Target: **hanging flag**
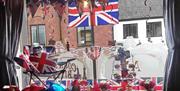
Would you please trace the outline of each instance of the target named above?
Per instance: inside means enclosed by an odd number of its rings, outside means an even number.
[[[109,0],[108,4],[106,5],[102,7],[102,5],[98,2],[96,0],[96,5],[94,6],[97,6],[92,9],[92,10],[88,7],[89,10],[85,9],[87,11],[83,11],[82,15],[80,17],[79,13],[79,9],[77,9],[76,4],[76,2],[75,1],[68,4],[68,10],[69,14],[68,19],[69,17],[69,22],[68,26],[69,28],[76,27],[82,27],[94,25],[96,26],[97,25],[102,25],[113,24],[117,24],[119,22],[118,17],[119,17],[118,4],[118,0]],[[104,7],[104,11],[103,8],[103,7]]]
[[[74,1],[72,1],[72,2],[68,4],[68,13],[69,11],[68,19],[68,23],[69,21],[68,27],[73,28],[71,27],[75,27],[82,26],[80,27],[85,26],[89,26],[90,24],[90,19],[89,21],[90,17],[90,12],[83,12],[81,16],[80,15],[79,13],[82,11],[79,11],[79,8],[78,10],[76,5],[78,4]]]

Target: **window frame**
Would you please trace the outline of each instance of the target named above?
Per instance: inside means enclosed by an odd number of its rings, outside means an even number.
[[[87,27],[79,27],[76,28],[77,32],[77,43],[78,47],[84,47],[93,46],[94,44],[94,34],[93,27],[89,26]],[[86,35],[87,32],[85,31],[90,31],[91,36],[90,34],[91,38],[91,42],[90,40],[91,44],[89,45],[86,44],[87,41],[86,40]],[[85,39],[85,43],[80,43],[79,39],[80,41],[80,37],[79,34],[83,32],[82,31],[85,33],[84,35],[85,37],[84,41]],[[81,28],[83,29],[81,30],[80,28]],[[89,29],[86,28],[91,28]]]
[[[127,32],[127,29],[126,31],[124,27],[126,26],[124,25],[135,25],[136,27],[136,31],[137,37],[132,35],[130,35],[134,37],[132,38],[139,38],[138,33],[138,23],[129,23],[127,24],[123,24],[123,39],[127,39],[128,36],[126,35],[125,37],[125,31]],[[132,27],[127,28],[129,29],[128,31],[129,33],[129,31],[131,28]],[[132,33],[132,30],[131,31]]]
[[[146,22],[146,36],[147,38],[153,38],[153,37],[162,37],[164,35],[162,34],[162,22],[161,21],[154,21],[154,22]],[[150,36],[148,35],[148,24],[153,24],[153,23],[160,23],[160,30],[161,30],[161,35],[159,36],[158,35],[154,36],[154,35],[151,35]],[[156,33],[153,33],[153,34],[157,34],[157,30]],[[155,32],[155,30],[152,31]],[[155,24],[154,24],[155,25]]]
[[[33,42],[33,32],[34,30],[32,30],[32,28],[34,26],[36,27],[36,38],[38,37],[38,39],[36,39],[40,45],[46,45],[46,27],[45,24],[33,24],[33,25],[30,25],[30,32],[31,32],[31,36],[30,37],[31,37],[31,44],[35,43],[35,42]],[[39,28],[40,26],[44,26],[44,44],[40,44],[40,38],[39,38],[40,36],[39,36],[41,34],[39,33],[40,31],[39,31]],[[38,34],[39,34],[39,35]]]

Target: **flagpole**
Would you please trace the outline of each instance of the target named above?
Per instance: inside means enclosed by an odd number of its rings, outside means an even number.
[[[93,73],[94,85],[94,89],[96,89],[95,84],[96,86],[97,79],[96,66],[96,59],[91,60],[93,61]],[[94,32],[94,28],[95,22],[94,23],[95,17],[95,16],[94,12],[95,14],[94,9],[92,6],[92,11],[90,13],[90,21],[92,29],[92,32]],[[93,47],[94,45],[94,37],[93,39]],[[94,49],[94,51],[95,51],[95,50]]]
[[[93,60],[93,75],[94,81],[97,81],[97,77],[96,68],[96,60]]]

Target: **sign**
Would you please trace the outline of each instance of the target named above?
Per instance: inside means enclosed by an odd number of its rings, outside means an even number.
[[[67,79],[81,79],[79,78],[83,77],[83,64],[80,62],[76,60],[76,61],[71,62],[67,64],[66,71],[64,74],[64,78]],[[59,69],[63,69],[65,65],[61,66],[60,65]]]

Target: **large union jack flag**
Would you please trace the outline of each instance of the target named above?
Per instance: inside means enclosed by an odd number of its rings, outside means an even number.
[[[68,4],[68,10],[69,14],[68,19],[69,19],[68,23],[69,22],[68,26],[69,28],[76,27],[82,27],[94,25],[96,26],[97,25],[115,24],[116,24],[120,21],[118,21],[119,16],[118,5],[118,0],[108,0],[108,5],[105,6],[105,10],[103,10],[103,8],[97,1],[96,6],[98,7],[93,8],[91,11],[92,13],[93,11],[93,15],[91,12],[90,14],[90,11],[86,10],[85,10],[80,17],[78,10],[76,6],[76,2],[72,2]]]

